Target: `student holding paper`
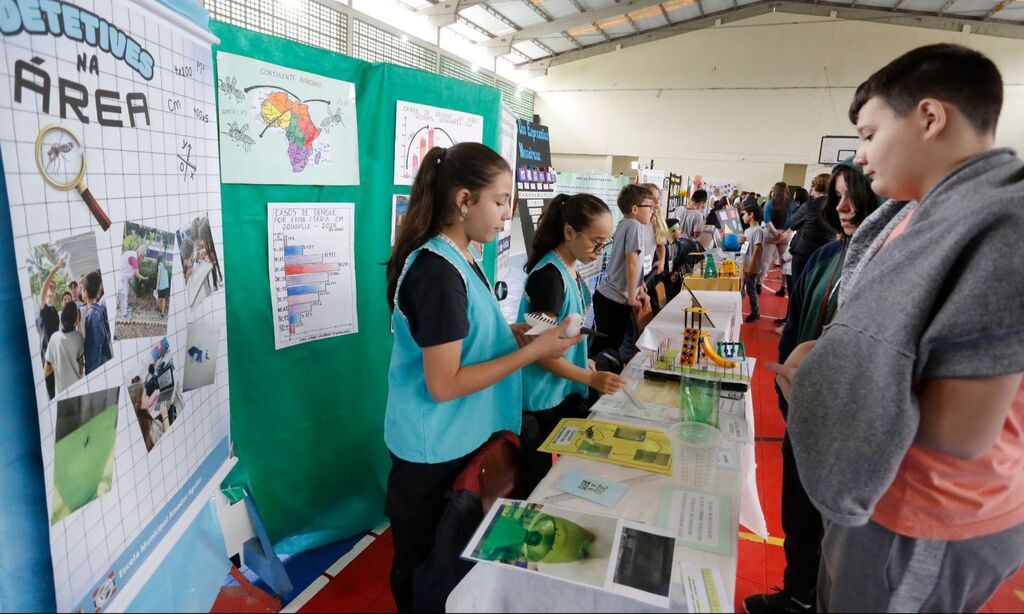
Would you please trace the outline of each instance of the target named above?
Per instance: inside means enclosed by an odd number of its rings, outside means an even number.
[[[434,536],[453,483],[476,451],[497,431],[520,432],[523,393],[519,369],[535,361],[560,357],[582,338],[563,338],[568,321],[534,338],[530,344],[520,348],[512,328],[506,323],[490,285],[469,246],[471,241],[489,243],[511,216],[510,199],[513,183],[510,167],[497,153],[478,143],[462,143],[447,149],[435,146],[425,156],[412,188],[406,218],[398,233],[387,268],[388,302],[394,313],[395,334],[389,373],[389,390],[384,429],[393,464],[388,483],[385,513],[390,517],[395,550],[390,584],[399,612],[415,611],[414,574],[434,548]]]
[[[590,263],[600,258],[611,241],[612,221],[610,210],[602,200],[590,194],[560,195],[552,200],[539,221],[525,269],[528,275],[517,321],[524,322],[526,314],[540,312],[561,322],[574,312],[584,318],[592,302],[589,290],[576,271],[575,261]],[[529,452],[527,467],[531,487],[537,484],[551,467],[551,455],[535,451],[562,418],[585,418],[588,413],[586,399],[589,385],[602,394],[616,393],[626,381],[614,373],[594,370],[587,359],[587,343],[585,339],[569,349],[567,355],[526,366],[523,371],[523,445]]]

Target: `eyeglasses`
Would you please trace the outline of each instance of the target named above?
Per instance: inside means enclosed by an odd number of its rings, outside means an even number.
[[[599,254],[605,251],[613,242],[613,238],[609,238],[605,240],[594,239],[578,231],[575,232],[581,236],[591,241],[593,245],[592,252],[596,254]]]

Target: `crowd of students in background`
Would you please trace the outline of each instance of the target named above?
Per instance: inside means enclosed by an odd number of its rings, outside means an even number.
[[[597,394],[618,391],[626,382],[615,375],[634,354],[639,322],[692,264],[706,226],[721,228],[720,209],[733,206],[742,213],[744,290],[755,322],[764,276],[775,259],[791,267],[777,294],[790,294],[777,361],[762,360],[775,376],[785,419],[782,513],[787,561],[784,587],[776,593],[747,597],[746,612],[872,611],[976,611],[1024,561],[1024,386],[1024,251],[1015,246],[1024,229],[1024,164],[1013,151],[993,147],[1002,100],[1002,79],[991,60],[965,47],[943,43],[913,50],[874,74],[858,88],[849,115],[862,141],[855,157],[814,178],[807,191],[778,182],[766,193],[690,194],[686,209],[665,220],[656,185],[626,185],[615,202],[624,218],[612,232],[609,206],[591,195],[558,196],[541,216],[527,265],[528,277],[517,324],[508,325],[470,244],[491,242],[511,215],[512,173],[500,156],[478,143],[431,149],[423,159],[388,266],[388,299],[396,323],[384,436],[393,457],[386,504],[396,550],[390,585],[400,612],[443,608],[445,597],[467,570],[457,557],[459,531],[442,524],[454,514],[470,525],[481,510],[448,503],[454,491],[479,480],[480,499],[509,491],[485,492],[475,463],[508,433],[519,434],[532,451],[561,417],[582,415]],[[595,261],[610,249],[606,270],[592,297],[574,265]],[[560,324],[527,340],[524,315],[539,310]],[[567,334],[574,317],[585,315],[592,304],[598,338]],[[534,482],[551,460],[533,457]]]

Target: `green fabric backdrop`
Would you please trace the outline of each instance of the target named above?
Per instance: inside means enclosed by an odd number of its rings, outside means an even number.
[[[499,90],[388,64],[373,64],[213,21],[210,28],[222,43],[214,49],[356,83],[361,185],[347,187],[222,184],[225,278],[229,336],[232,440],[239,463],[223,485],[227,491],[237,493],[243,485],[250,490],[278,553],[296,553],[372,528],[383,520],[384,495],[390,460],[383,438],[383,419],[387,395],[387,372],[392,344],[384,264],[390,254],[391,198],[394,193],[408,193],[409,188],[393,186],[393,158],[396,104],[399,99],[483,115],[485,144],[498,150],[500,99]],[[271,202],[354,202],[359,333],[310,343],[275,351],[268,271],[266,203]],[[493,276],[494,246],[490,245],[485,265]]]

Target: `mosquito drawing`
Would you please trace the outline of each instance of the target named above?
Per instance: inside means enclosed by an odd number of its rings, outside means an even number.
[[[330,132],[330,128],[339,123],[343,128],[344,126],[342,111],[339,104],[322,122],[322,127],[325,131]]]
[[[237,78],[232,76],[225,79],[220,79],[220,91],[226,95],[233,96],[239,104],[245,100],[245,93],[237,87]]]
[[[229,124],[229,131],[222,133],[227,135],[230,138],[246,152],[249,152],[251,147],[255,142],[247,133],[249,126],[248,124],[244,124],[240,129],[234,121]]]
[[[65,155],[71,152],[74,147],[74,143],[70,142],[64,143],[57,142],[51,144],[47,152],[47,160],[46,165],[47,171],[55,171],[59,172],[62,164],[65,160]]]

